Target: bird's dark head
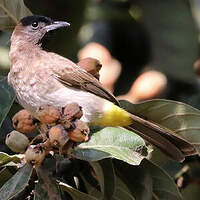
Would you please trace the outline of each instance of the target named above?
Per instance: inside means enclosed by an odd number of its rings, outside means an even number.
[[[66,22],[62,21],[54,21],[48,17],[36,15],[32,15],[34,16],[28,16],[21,19],[19,24],[16,27],[13,33],[13,36],[11,37],[17,36],[17,37],[32,43],[35,44],[39,44],[40,42],[47,32],[63,27],[69,26],[70,24]]]

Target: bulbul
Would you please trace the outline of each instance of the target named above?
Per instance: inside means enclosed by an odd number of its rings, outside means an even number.
[[[179,161],[183,161],[186,156],[196,152],[193,146],[184,140],[173,135],[170,130],[161,127],[156,124],[129,113],[120,107],[118,102],[115,97],[102,86],[98,79],[68,59],[52,52],[48,52],[42,49],[42,42],[47,32],[63,27],[69,26],[69,23],[61,21],[54,21],[48,17],[34,15],[23,18],[15,28],[11,37],[11,45],[9,54],[11,63],[11,68],[7,79],[14,89],[17,97],[21,105],[26,109],[31,112],[33,116],[37,118],[37,112],[40,107],[50,106],[63,107],[70,103],[77,103],[83,108],[83,115],[82,120],[90,125],[109,126],[121,126],[133,131],[141,136],[146,140],[159,148],[173,159]]]

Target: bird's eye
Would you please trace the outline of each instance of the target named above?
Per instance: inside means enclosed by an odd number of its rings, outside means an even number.
[[[33,28],[37,28],[38,26],[38,22],[33,22],[32,25]]]

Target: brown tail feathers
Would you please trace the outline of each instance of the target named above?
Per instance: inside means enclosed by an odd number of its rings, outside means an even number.
[[[160,126],[155,123],[145,120],[137,116],[131,114],[133,121],[133,122],[130,126],[126,127],[128,129],[133,131],[139,135],[147,141],[152,144],[159,148],[159,149],[173,159],[179,162],[180,162],[184,161],[185,157],[196,153],[194,146],[179,137],[174,135],[173,132],[166,128]]]

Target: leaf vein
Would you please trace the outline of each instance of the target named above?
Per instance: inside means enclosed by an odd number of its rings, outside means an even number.
[[[170,118],[177,117],[187,116],[191,116],[191,115],[200,117],[200,114],[196,113],[181,113],[177,114],[173,114],[166,116],[165,116],[159,120],[161,121],[159,122],[166,120]]]

